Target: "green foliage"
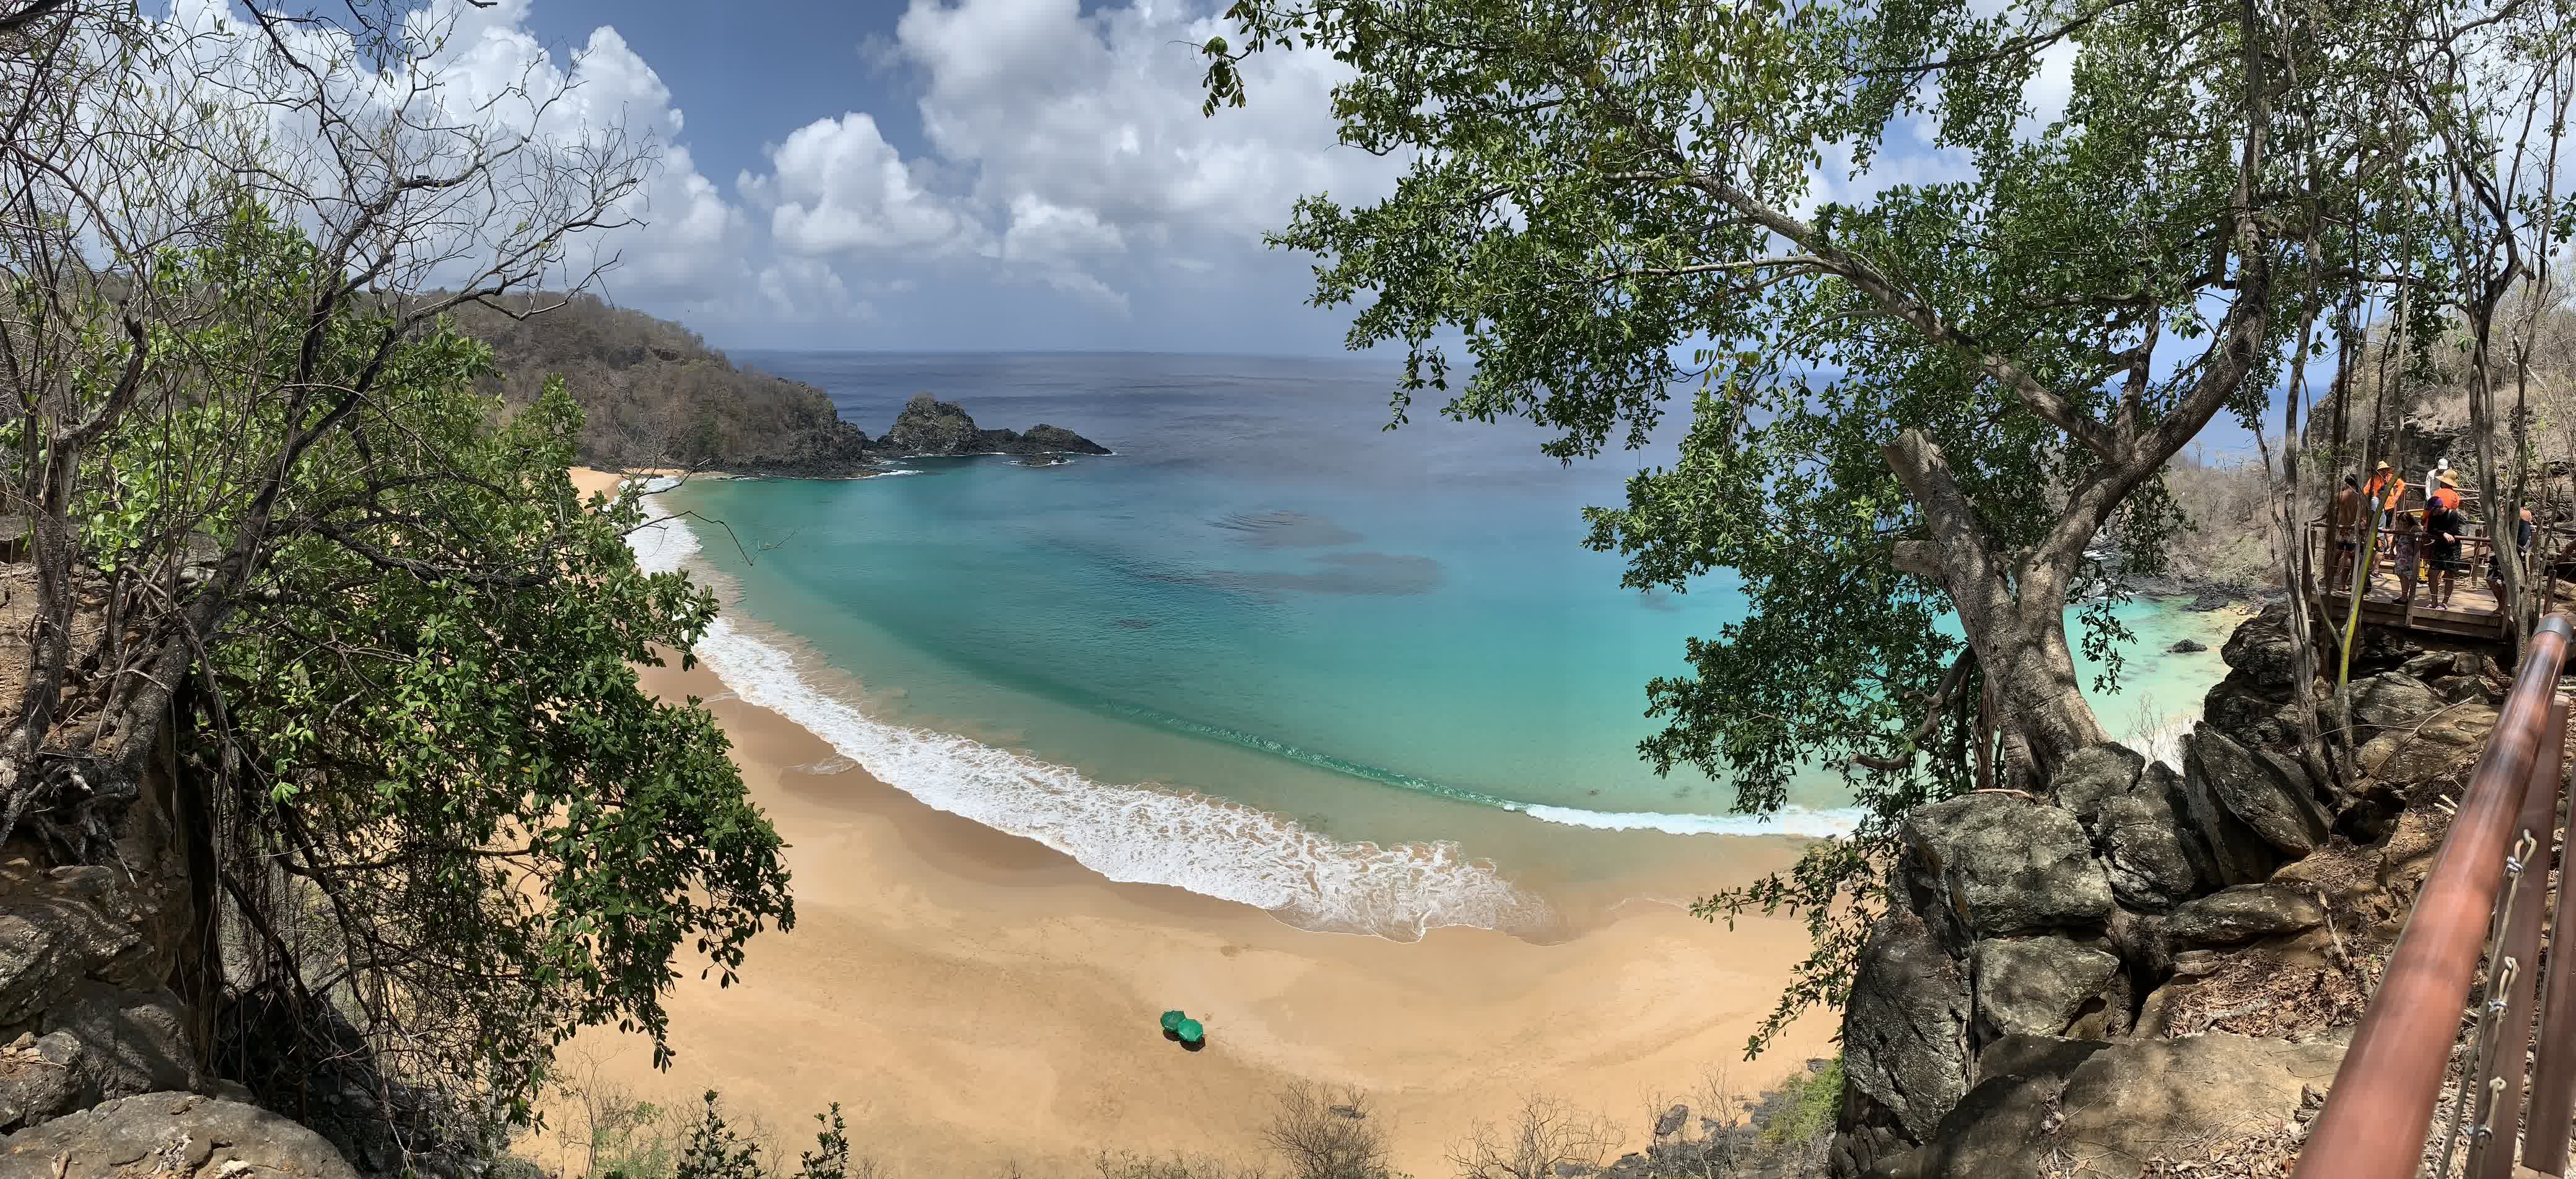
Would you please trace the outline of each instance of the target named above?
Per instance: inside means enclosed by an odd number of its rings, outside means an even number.
[[[1399,425],[1424,395],[1454,420],[1528,419],[1554,432],[1544,450],[1567,461],[1648,442],[1682,393],[1691,415],[1677,461],[1631,478],[1625,505],[1591,509],[1589,545],[1627,558],[1626,586],[1681,591],[1723,570],[1747,617],[1687,646],[1688,671],[1647,685],[1647,711],[1664,725],[1640,750],[1660,772],[1685,762],[1736,785],[1738,810],[1776,812],[1799,774],[1843,772],[1866,815],[1853,837],[1819,842],[1792,871],[1700,903],[1703,917],[1786,910],[1807,915],[1817,946],[1751,1051],[1807,1006],[1842,1002],[1852,958],[1886,897],[1884,871],[1901,814],[1969,785],[1969,706],[1924,716],[1962,644],[1947,586],[1894,564],[1897,543],[1927,535],[1928,515],[1893,471],[1886,447],[1910,430],[1936,444],[2010,593],[2023,553],[2067,553],[2043,613],[2080,604],[2081,648],[2119,675],[2117,607],[2132,577],[2161,573],[2181,515],[2161,484],[2163,463],[2215,412],[2256,413],[2294,341],[2288,320],[2302,250],[2280,226],[2312,227],[2327,259],[2378,259],[2399,208],[2340,162],[2384,144],[2395,120],[2369,95],[2397,10],[2300,11],[2287,46],[2234,0],[2028,0],[1992,10],[1958,0],[1602,6],[1515,0],[1237,0],[1233,36],[1207,42],[1206,112],[1246,102],[1245,57],[1291,44],[1330,53],[1354,72],[1332,95],[1343,143],[1410,162],[1392,197],[1362,206],[1309,195],[1270,242],[1316,256],[1316,306],[1356,305],[1348,346],[1401,345],[1407,357],[1390,416]],[[2066,113],[2042,125],[2022,97],[2046,52],[2073,51]],[[1932,177],[1855,183],[1918,129],[1946,159]],[[2297,71],[2246,69],[2248,37],[2263,56],[2298,52]],[[2251,133],[2306,151],[2248,157]],[[2251,206],[2238,216],[2240,169],[2252,157]],[[1973,703],[1984,684],[1979,670],[1951,700]],[[2317,225],[2316,209],[2359,211]]]
[[[666,1112],[650,1102],[610,1101],[593,1108],[587,1127],[592,1158],[591,1172],[606,1179],[667,1179],[676,1168],[676,1145],[663,1130]]]
[[[535,294],[496,300],[511,313],[475,305],[458,308],[452,318],[462,332],[493,347],[497,370],[477,383],[515,408],[537,401],[551,376],[566,380],[586,411],[576,437],[578,459],[596,466],[708,465],[719,467],[758,460],[849,459],[859,431],[841,423],[828,395],[815,387],[738,367],[686,328],[583,295],[566,300]]]
[[[726,1124],[719,1111],[717,1092],[710,1090],[704,1093],[702,1113],[678,1155],[674,1179],[767,1179],[767,1173],[759,1162],[760,1146],[741,1137]]]
[[[1781,1145],[1808,1141],[1833,1132],[1840,1113],[1844,1086],[1844,1067],[1842,1057],[1837,1054],[1823,1070],[1796,1079],[1792,1084],[1789,1106],[1774,1115],[1763,1129],[1761,1138],[1764,1145]]]
[[[641,573],[623,537],[644,522],[635,498],[583,501],[566,475],[582,416],[558,385],[506,422],[473,385],[489,371],[489,350],[444,326],[406,339],[379,312],[349,301],[308,332],[316,273],[312,245],[245,202],[222,234],[159,272],[219,310],[162,340],[163,355],[210,358],[171,413],[133,416],[104,452],[115,473],[93,479],[82,541],[103,568],[152,543],[145,521],[187,518],[220,543],[265,517],[272,536],[241,603],[209,639],[198,703],[215,743],[203,755],[222,779],[218,843],[227,894],[259,916],[240,988],[310,989],[352,1015],[385,1067],[416,1083],[453,1087],[462,1102],[523,1122],[557,1045],[580,1027],[603,1024],[646,1032],[666,1061],[663,997],[685,948],[729,984],[755,931],[793,922],[779,837],[750,801],[712,717],[700,707],[659,702],[641,689],[635,668],[687,653],[715,615],[713,595],[676,573]],[[306,349],[317,351],[319,384],[373,389],[360,405],[270,395]],[[310,439],[269,497],[245,458],[288,449]]]
[[[649,1104],[608,1107],[602,1123],[593,1127],[595,1159],[591,1174],[598,1179],[866,1179],[876,1173],[872,1163],[861,1163],[854,1172],[845,1121],[837,1102],[815,1120],[824,1126],[817,1136],[817,1150],[802,1152],[796,1170],[782,1173],[763,1161],[764,1146],[725,1121],[717,1091],[707,1090],[683,1140],[675,1144],[663,1129],[661,1111]],[[604,1129],[611,1137],[598,1137]]]
[[[1239,1165],[1208,1158],[1197,1158],[1180,1155],[1156,1156],[1104,1152],[1095,1158],[1098,1179],[1271,1179],[1268,1173],[1256,1167]]]

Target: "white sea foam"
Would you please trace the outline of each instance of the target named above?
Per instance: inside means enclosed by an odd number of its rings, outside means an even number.
[[[785,716],[816,734],[874,777],[936,808],[1051,846],[1112,881],[1165,884],[1262,908],[1300,927],[1406,938],[1451,925],[1535,931],[1550,922],[1544,903],[1503,879],[1490,863],[1469,858],[1450,842],[1389,846],[1339,842],[1281,816],[1205,796],[1091,781],[1075,770],[959,737],[876,721],[811,686],[789,653],[759,640],[719,616],[695,651],[743,700]],[[677,568],[697,547],[679,521],[667,520],[634,533],[639,565],[651,572]]]
[[[1567,825],[1610,831],[1651,830],[1680,835],[1788,835],[1818,837],[1846,835],[1855,830],[1862,813],[1856,808],[1817,810],[1789,805],[1772,816],[1684,814],[1644,812],[1602,812],[1529,803],[1515,808],[1534,818]]]

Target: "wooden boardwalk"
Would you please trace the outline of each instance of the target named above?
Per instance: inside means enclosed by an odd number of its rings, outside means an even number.
[[[2507,620],[2496,596],[2487,585],[2487,538],[2467,536],[2461,548],[2470,568],[2456,576],[2456,587],[2443,609],[2432,606],[2425,577],[2416,578],[2411,606],[2400,598],[2401,584],[2392,556],[2384,550],[2377,557],[2362,602],[2362,620],[2367,624],[2473,642],[2502,643],[2507,640]],[[2308,605],[2331,627],[2339,630],[2350,609],[2349,593],[2341,587],[2327,589],[2323,584],[2331,568],[2325,548],[2323,520],[2310,525]],[[2547,598],[2542,613],[2576,606],[2576,583],[2559,575],[2559,570],[2538,566],[2531,571],[2538,583],[2531,588]],[[2539,542],[2553,552],[2568,541],[2555,529],[2546,529]]]

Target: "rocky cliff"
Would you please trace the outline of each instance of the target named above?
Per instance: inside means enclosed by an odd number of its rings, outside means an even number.
[[[0,849],[0,1179],[117,1179],[147,1175],[169,1179],[355,1179],[346,1155],[379,1145],[355,1137],[336,1145],[313,1129],[256,1105],[247,1088],[216,1076],[217,1024],[205,1006],[186,997],[193,971],[184,951],[199,916],[176,815],[184,768],[174,757],[155,765],[116,830],[119,867],[52,865],[43,847],[23,837]]]
[[[551,295],[506,299],[506,310],[468,304],[454,313],[463,331],[493,346],[496,372],[486,383],[508,405],[523,405],[537,397],[547,379],[558,376],[586,413],[578,457],[586,464],[611,468],[678,466],[787,477],[844,477],[872,471],[880,460],[923,455],[1110,453],[1072,431],[1044,424],[1024,432],[979,429],[959,406],[923,395],[912,399],[885,438],[875,439],[841,418],[824,390],[737,365],[680,325],[581,296],[565,303]]]
[[[1843,1022],[1846,1085],[1833,1166],[1836,1176],[1919,1179],[2058,1175],[2140,1176],[2191,1163],[2203,1174],[2274,1174],[2318,1104],[2447,818],[2428,800],[2466,771],[2493,725],[2502,672],[2481,655],[2425,651],[2381,634],[2365,649],[2355,703],[2359,778],[2346,786],[2317,779],[2297,754],[2292,651],[2282,606],[2243,624],[2221,650],[2231,673],[2211,691],[2178,770],[2111,743],[2083,751],[2058,772],[2045,797],[1984,791],[1928,805],[1904,824],[1894,907],[1864,946]]]

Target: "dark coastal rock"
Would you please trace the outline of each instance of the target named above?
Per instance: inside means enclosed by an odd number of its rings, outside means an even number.
[[[2410,727],[2443,709],[2446,700],[2430,686],[2405,672],[2393,672],[2371,677],[2352,686],[2351,713],[2355,726],[2366,731],[2361,736],[2365,740],[2377,731]]]
[[[2113,908],[2113,892],[2081,824],[2070,810],[2003,794],[1970,794],[1921,807],[1906,818],[1899,835],[1905,849],[1901,869],[1918,912],[1949,914],[1963,940],[2096,924]]]
[[[2297,649],[2290,633],[2290,622],[2286,606],[2276,606],[2239,625],[2222,646],[2221,657],[2231,670],[2229,678],[2266,692],[2286,692],[2297,684]]]
[[[2164,919],[2165,932],[2178,943],[2208,946],[2239,944],[2275,935],[2301,932],[2322,925],[2325,914],[2312,896],[2290,885],[2267,883],[2231,887],[2181,905]]]
[[[980,432],[965,411],[955,403],[942,402],[924,392],[910,399],[876,448],[900,455],[962,455],[976,453],[982,440]]]
[[[51,1120],[0,1139],[0,1176],[45,1176],[51,1179],[125,1179],[145,1175],[174,1179],[356,1179],[356,1171],[323,1137],[283,1116],[245,1104],[186,1093],[165,1092],[123,1098]]]
[[[2211,784],[2196,755],[2198,733],[2184,738],[2185,762],[2180,793],[2194,840],[2207,853],[2210,880],[2223,886],[2265,880],[2280,863],[2275,849],[2235,814]]]
[[[2185,611],[2206,613],[2226,608],[2243,599],[2238,592],[2219,588],[2208,588],[2198,592],[2191,602],[2182,607]]]
[[[2207,645],[2196,640],[2186,638],[2177,641],[2167,648],[2168,652],[2180,654],[2205,652],[2209,649]]]
[[[1991,1179],[2038,1174],[2034,1162],[2055,1152],[2065,1173],[2133,1179],[2145,1173],[2150,1160],[2189,1161],[2194,1145],[2277,1130],[2298,1115],[2305,1089],[2329,1086],[2345,1049],[2330,1041],[2292,1043],[2215,1032],[2178,1039],[2151,1038],[2111,1044],[2032,1041],[2016,1053],[2011,1070],[1980,1068],[1981,1083],[1936,1130],[1919,1173],[1927,1179]]]
[[[30,1020],[92,976],[119,975],[118,966],[149,952],[134,928],[111,919],[92,904],[67,896],[23,896],[0,907],[0,1026],[18,1025]]]
[[[1983,1179],[2027,1174],[2047,1149],[2047,1118],[2076,1070],[2109,1045],[2101,1041],[2016,1034],[1989,1046],[1979,1057],[1977,1084],[1939,1124],[1919,1158],[1918,1176],[1943,1179]]]
[[[2101,1037],[2125,1030],[2129,994],[2118,955],[2057,936],[1979,940],[1970,955],[1974,1012],[1979,1039],[1989,1041],[2010,1035]],[[1978,1066],[1986,1067],[1981,1053]]]
[[[1970,995],[1966,973],[1922,920],[1900,909],[1891,912],[1872,930],[1857,959],[1851,993],[1844,1011],[1843,1036],[1847,1091],[1884,1110],[1910,1141],[1922,1142],[1967,1090]],[[1870,1113],[1847,1099],[1845,1117],[1866,1124]]]
[[[2114,743],[2101,743],[2078,750],[2060,766],[2048,784],[2058,803],[2076,816],[2085,827],[2098,831],[2096,820],[2106,802],[2131,790],[2145,765],[2145,757],[2125,745]]]
[[[2160,912],[2219,885],[2210,854],[2194,837],[2194,819],[2179,774],[2159,761],[2147,766],[2132,789],[2106,802],[2094,829],[2114,895],[2122,905],[2144,912]]]
[[[1019,435],[1016,441],[1017,449],[1012,453],[1032,453],[1057,454],[1072,453],[1098,455],[1111,453],[1108,449],[1067,429],[1042,423]]]
[[[2497,720],[2497,710],[2479,702],[2452,706],[2411,726],[2382,732],[2364,743],[2356,758],[2362,772],[2386,784],[2405,786],[2427,782],[2461,768],[2475,759]]]
[[[925,392],[910,399],[884,437],[871,450],[884,457],[959,456],[987,454],[1044,455],[1068,453],[1109,454],[1110,450],[1059,426],[1040,424],[1024,434],[1005,429],[980,429],[958,403],[940,401]]]
[[[183,1002],[169,990],[131,991],[91,983],[45,1012],[38,1028],[49,1038],[68,1034],[79,1046],[68,1067],[82,1104],[160,1091],[197,1089],[202,1082],[188,1033],[189,1018]]]
[[[2219,801],[2230,814],[2287,858],[2296,859],[2324,844],[2329,832],[2329,818],[2302,781],[2285,781],[2269,762],[2203,722],[2186,742],[2184,771],[2187,792],[2205,794]]]

